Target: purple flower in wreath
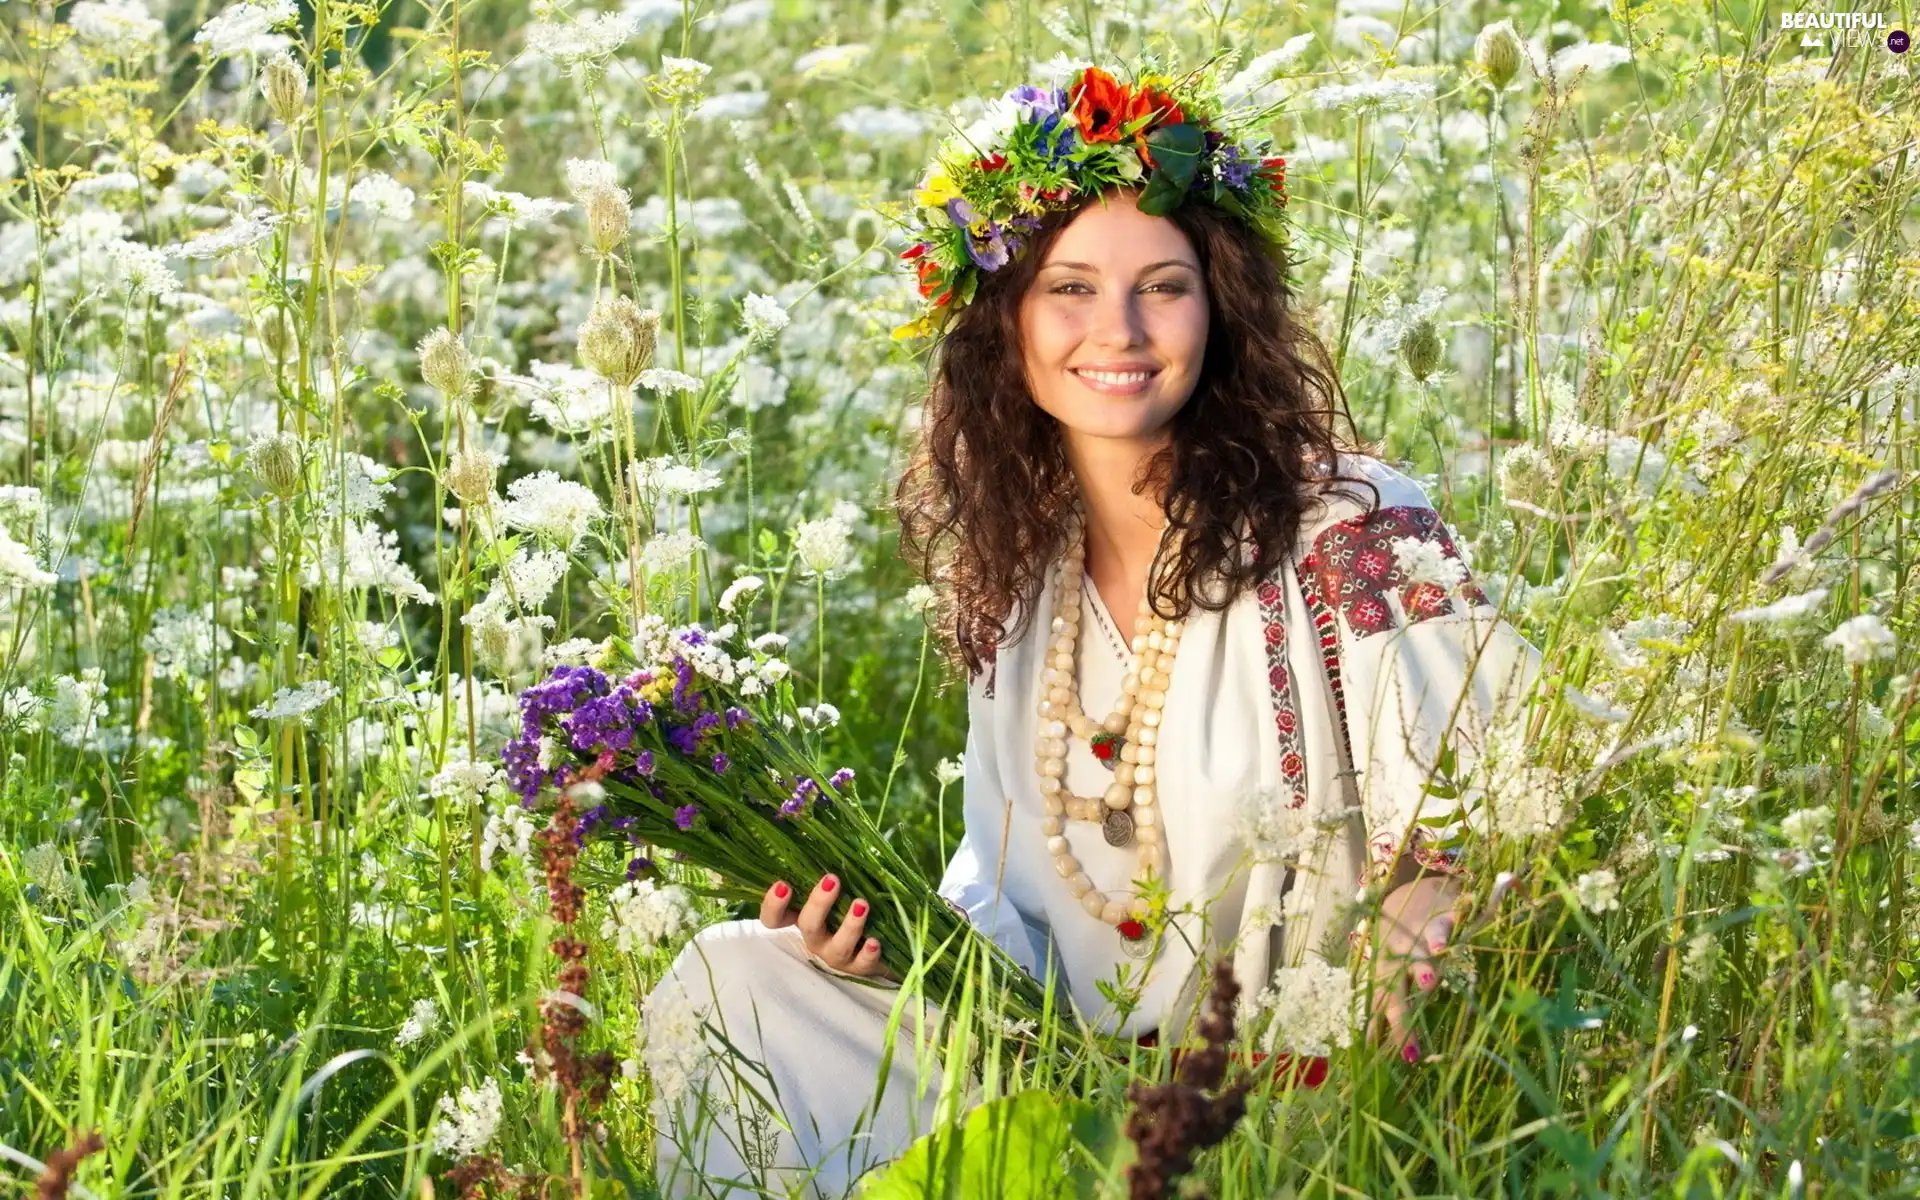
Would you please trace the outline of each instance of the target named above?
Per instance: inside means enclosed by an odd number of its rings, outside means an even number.
[[[715,753],[712,758],[712,769],[716,775],[724,774],[730,765],[730,760],[725,753]]]
[[[675,683],[672,693],[672,701],[675,709],[681,712],[690,712],[697,711],[699,706],[698,694],[690,691],[694,677],[694,671],[691,664],[683,657],[676,657],[673,663]]]
[[[714,712],[705,712],[696,717],[692,727],[697,737],[703,736],[708,732],[722,724],[723,718],[721,714]]]
[[[574,841],[576,846],[582,845],[596,827],[607,822],[610,810],[606,804],[600,804],[586,810],[581,814],[574,831]]]
[[[637,775],[651,777],[656,769],[652,749],[642,749],[636,754],[633,770]]]
[[[698,738],[693,726],[682,726],[669,729],[666,739],[683,754],[690,756],[698,752]]]
[[[736,729],[743,724],[750,724],[752,720],[751,713],[737,705],[732,705],[723,710],[728,730]]]
[[[585,700],[568,716],[561,718],[568,731],[568,742],[574,750],[584,753],[607,750],[618,751],[627,749],[632,743],[634,736],[632,711],[628,704],[630,695],[623,686],[606,695]]]
[[[1236,144],[1223,140],[1213,156],[1213,168],[1219,180],[1235,190],[1242,191],[1246,190],[1259,163],[1242,158]]]
[[[630,860],[626,867],[625,878],[627,882],[636,882],[642,879],[650,878],[654,875],[656,868],[652,860],[645,856],[639,856]]]
[[[832,774],[829,779],[830,786],[837,790],[844,790],[849,783],[855,778],[855,771],[851,768],[843,767]]]
[[[674,821],[677,828],[684,832],[692,829],[701,810],[697,805],[689,804],[674,809]]]

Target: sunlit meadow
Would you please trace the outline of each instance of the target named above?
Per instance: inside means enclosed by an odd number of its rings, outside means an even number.
[[[1504,833],[1475,842],[1473,947],[1416,1015],[1428,1056],[1411,1072],[1347,1028],[1347,976],[1283,975],[1255,1001],[1264,1046],[1332,1051],[1324,1088],[1255,1087],[1245,1116],[1182,1184],[1219,1196],[1886,1196],[1920,1193],[1914,710],[1916,75],[1877,33],[1806,35],[1755,4],[1317,3],[628,0],[624,7],[276,0],[11,0],[0,11],[0,1180],[44,1196],[653,1196],[654,1097],[695,1083],[687,1014],[649,1009],[648,988],[697,926],[753,911],[711,894],[705,869],[615,838],[573,855],[549,794],[527,809],[501,769],[522,689],[662,622],[728,625],[756,679],[791,690],[799,732],[931,881],[958,840],[965,701],[929,639],[929,594],[900,559],[886,499],[918,420],[925,362],[888,332],[915,314],[900,225],[926,155],[1007,86],[1152,49],[1183,65],[1221,52],[1230,93],[1288,105],[1273,130],[1288,163],[1298,299],[1335,355],[1359,428],[1429,488],[1493,599],[1546,656],[1550,709],[1527,750],[1487,760]],[[970,1064],[1019,1135],[1078,1164],[1070,1179],[995,1170],[981,1153],[941,1184],[910,1163],[871,1178],[871,1195],[1126,1195],[1128,1083],[1168,1078],[1167,1054],[1106,1040],[1061,1011],[1022,1026],[973,989],[922,1053]]]

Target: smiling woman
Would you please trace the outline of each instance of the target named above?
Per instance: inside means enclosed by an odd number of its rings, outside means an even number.
[[[935,262],[925,240],[910,252],[930,303],[945,314],[918,447],[898,486],[903,550],[939,590],[945,650],[969,680],[964,838],[938,890],[1025,969],[1062,985],[1077,1015],[1105,1032],[1153,1043],[1182,1041],[1216,959],[1228,960],[1245,996],[1315,994],[1325,1020],[1268,1033],[1268,1047],[1313,1058],[1351,1032],[1350,977],[1325,951],[1359,932],[1350,902],[1359,883],[1384,885],[1384,938],[1354,943],[1376,980],[1377,1029],[1408,1062],[1420,1058],[1407,1018],[1410,993],[1434,989],[1461,893],[1444,842],[1477,801],[1464,793],[1435,813],[1425,786],[1458,730],[1462,766],[1537,675],[1539,654],[1487,604],[1421,487],[1334,432],[1345,409],[1321,348],[1290,307],[1283,246],[1229,203],[1168,202],[1161,173],[1138,185],[1138,165],[1210,147],[1219,180],[1241,159],[1187,125],[1181,137],[1146,135],[1131,182],[1065,189],[1034,159],[1041,181],[994,180],[1016,160],[997,150],[921,191],[966,242]],[[662,983],[726,1029],[730,1047],[762,1077],[790,1131],[755,1149],[726,1129],[703,1135],[691,1108],[661,1113],[663,1179],[673,1195],[678,1177],[800,1173],[830,1196],[926,1128],[940,1081],[886,1044],[902,950],[863,935],[868,897],[845,897],[833,875],[774,884],[759,917],[703,931]],[[1142,113],[1185,114],[1152,86],[1135,93],[1102,76],[1065,97],[1026,87],[1008,94],[1033,115],[1005,144],[1056,147],[1064,112],[1089,145],[1143,132]],[[1057,193],[1066,206],[992,220],[998,186],[1024,197]],[[1080,635],[1089,609],[1115,628],[1114,645]],[[923,1004],[897,1009],[900,1039],[918,1039]],[[752,1104],[729,1092],[721,1111]]]

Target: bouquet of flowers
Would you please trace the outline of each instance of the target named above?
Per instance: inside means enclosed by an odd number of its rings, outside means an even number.
[[[787,663],[774,652],[784,640],[774,633],[740,646],[736,625],[672,627],[649,615],[632,643],[613,641],[597,666],[562,665],[520,695],[522,730],[502,751],[506,773],[527,808],[536,806],[543,792],[592,781],[604,788],[604,801],[581,813],[576,837],[659,847],[714,873],[719,881],[690,887],[695,892],[757,905],[776,879],[807,881],[835,871],[845,882],[844,894],[871,898],[866,929],[897,956],[913,945],[910,929],[922,935],[926,991],[934,997],[950,996],[962,972],[977,971],[982,955],[1001,966],[995,974],[1012,986],[1010,1000],[1038,1012],[1040,986],[887,842],[854,793],[852,769],[822,770],[808,744],[822,714],[795,703]],[[627,869],[630,882],[649,872],[649,859],[634,858]]]

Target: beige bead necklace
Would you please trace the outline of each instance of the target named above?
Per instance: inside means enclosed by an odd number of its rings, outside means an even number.
[[[1064,824],[1069,820],[1099,823],[1109,845],[1137,845],[1140,876],[1166,876],[1167,860],[1164,831],[1157,801],[1156,761],[1166,691],[1184,623],[1159,618],[1143,593],[1117,709],[1097,724],[1083,712],[1078,697],[1076,655],[1083,614],[1081,601],[1085,545],[1085,520],[1077,507],[1072,539],[1055,570],[1049,652],[1043,672],[1036,754],[1044,814],[1041,824],[1057,872],[1088,913],[1116,927],[1129,945],[1144,944],[1145,928],[1139,918],[1148,914],[1150,902],[1138,894],[1109,895],[1097,888],[1069,847]],[[1066,786],[1066,743],[1069,735],[1084,739],[1115,777],[1102,797],[1077,796]]]

